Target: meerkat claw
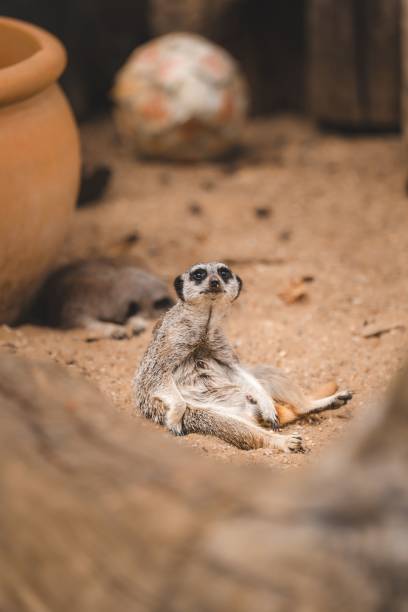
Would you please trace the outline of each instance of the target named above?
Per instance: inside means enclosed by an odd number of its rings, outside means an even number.
[[[279,430],[280,428],[280,423],[277,415],[273,416],[272,415],[267,417],[262,417],[263,422],[265,426],[275,431]]]
[[[184,434],[183,429],[181,424],[179,425],[175,425],[170,428],[169,429],[170,433],[171,433],[176,436],[183,436]]]
[[[171,416],[168,412],[166,419],[166,426],[169,432],[176,436],[180,436],[184,435],[182,420],[171,418]]]
[[[353,395],[352,391],[346,390],[341,391],[336,393],[336,398],[334,403],[333,406],[338,407],[344,406],[345,405],[352,399]]]
[[[118,326],[113,327],[111,332],[110,334],[110,338],[117,340],[122,340],[128,338],[127,330],[123,327],[118,325]]]
[[[288,436],[286,442],[284,450],[286,452],[301,453],[306,451],[303,445],[303,441],[301,436],[297,433],[293,433]]]
[[[279,429],[280,427],[279,417],[273,404],[271,405],[267,404],[266,406],[260,402],[256,402],[258,409],[258,414],[260,419],[265,427],[275,430]]]
[[[147,321],[142,317],[136,316],[129,319],[126,325],[127,333],[128,331],[129,336],[136,336],[140,334],[146,330],[147,325]]]

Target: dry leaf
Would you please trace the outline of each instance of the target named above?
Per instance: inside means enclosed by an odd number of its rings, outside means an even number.
[[[367,338],[378,337],[395,329],[405,330],[405,325],[397,322],[377,322],[370,324],[364,325],[361,332],[362,337]]]
[[[308,293],[307,289],[306,284],[311,282],[315,279],[311,276],[304,276],[292,279],[287,287],[278,293],[278,297],[279,297],[287,304],[292,304],[299,301],[306,299]]]

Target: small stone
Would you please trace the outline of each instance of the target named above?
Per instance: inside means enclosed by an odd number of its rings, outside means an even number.
[[[172,181],[172,177],[170,173],[168,172],[161,172],[158,177],[158,181],[161,185],[166,186],[170,185]]]
[[[260,219],[265,219],[270,217],[271,216],[271,212],[270,208],[266,207],[257,207],[255,210],[255,215]]]
[[[202,214],[203,210],[201,204],[195,201],[193,201],[188,205],[188,209],[191,214],[196,216],[200,216]]]
[[[211,179],[205,179],[201,184],[201,188],[205,191],[212,191],[215,189],[216,185],[215,181]]]
[[[141,239],[140,238],[139,234],[135,231],[136,232],[133,232],[124,237],[123,242],[130,245],[135,243],[139,241]]]
[[[290,240],[292,236],[292,232],[289,230],[282,230],[278,235],[278,239],[283,242],[286,242]]]

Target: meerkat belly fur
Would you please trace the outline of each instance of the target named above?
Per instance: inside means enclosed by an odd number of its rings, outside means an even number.
[[[134,390],[137,407],[143,415],[165,426],[174,434],[181,435],[196,433],[216,436],[242,449],[251,449],[263,447],[277,448],[287,452],[303,451],[302,439],[296,433],[285,435],[274,432],[281,424],[279,417],[282,402],[286,408],[285,424],[308,413],[340,407],[352,398],[350,391],[337,392],[317,400],[310,399],[281,371],[270,366],[246,367],[241,364],[223,333],[223,321],[233,303],[239,296],[242,286],[242,280],[220,261],[204,264],[197,264],[175,279],[174,284],[179,300],[156,325],[151,342],[142,360],[134,380]]]

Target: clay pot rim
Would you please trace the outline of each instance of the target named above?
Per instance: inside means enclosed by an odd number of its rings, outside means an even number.
[[[25,33],[39,49],[26,59],[0,69],[0,107],[24,100],[42,91],[59,78],[65,68],[67,59],[65,49],[56,37],[44,30],[29,23],[11,18],[0,17],[0,32],[3,27]]]

